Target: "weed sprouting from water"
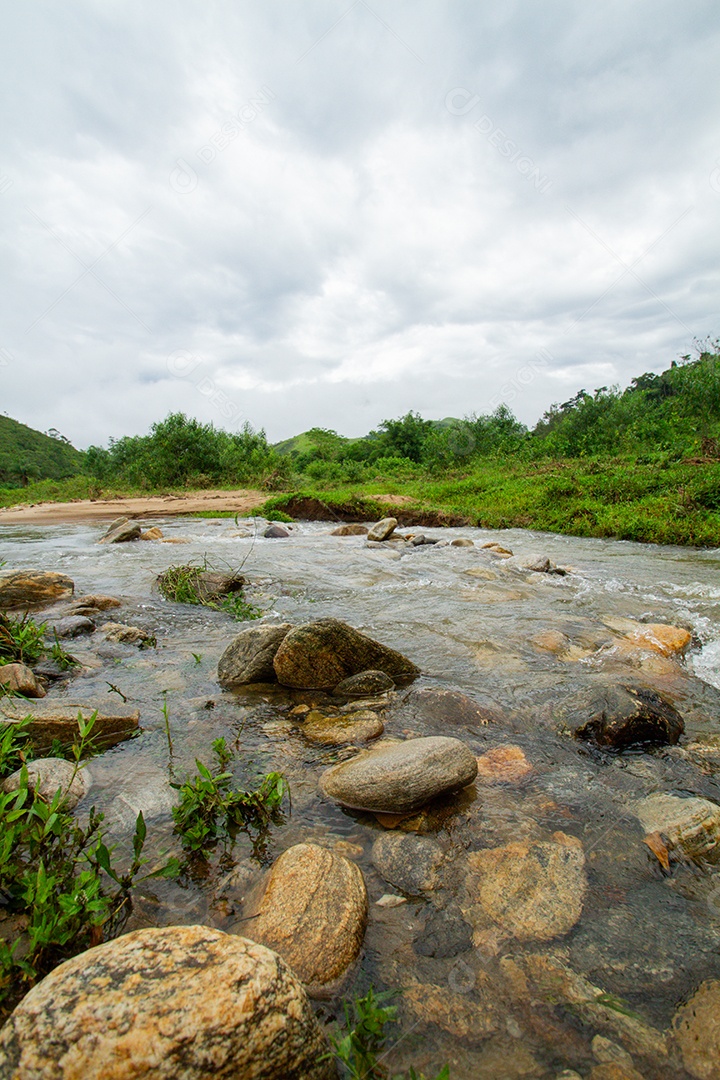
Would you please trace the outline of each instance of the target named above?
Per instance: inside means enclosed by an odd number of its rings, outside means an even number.
[[[158,588],[163,598],[176,602],[207,607],[213,610],[224,611],[237,621],[245,621],[261,617],[263,613],[260,609],[246,601],[243,597],[241,583],[225,596],[219,597],[210,593],[202,576],[213,571],[205,559],[201,565],[195,566],[189,564],[171,566],[157,577]],[[195,654],[196,663],[200,662]]]
[[[45,653],[46,648],[43,636],[46,630],[46,623],[36,624],[32,618],[26,615],[21,619],[14,619],[0,612],[0,664],[15,663],[33,664]]]

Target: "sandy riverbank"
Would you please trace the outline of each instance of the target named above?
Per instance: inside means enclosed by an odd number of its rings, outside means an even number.
[[[110,520],[122,516],[130,518],[141,518],[185,515],[201,511],[238,513],[242,516],[250,515],[266,501],[267,493],[250,489],[240,489],[232,491],[210,490],[199,492],[191,492],[186,495],[172,495],[149,497],[84,500],[62,503],[47,502],[0,509],[0,524],[39,524],[68,523],[87,520]]]

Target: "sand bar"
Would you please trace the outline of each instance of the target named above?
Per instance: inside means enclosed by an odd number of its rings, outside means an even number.
[[[135,519],[185,515],[201,511],[238,513],[241,517],[253,514],[269,498],[267,493],[250,489],[240,489],[235,491],[211,490],[189,493],[185,495],[170,495],[150,497],[80,500],[69,502],[44,502],[0,509],[0,524],[40,524],[69,523],[90,520],[110,520],[122,516]]]

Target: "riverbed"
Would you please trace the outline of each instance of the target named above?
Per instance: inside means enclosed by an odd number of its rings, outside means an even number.
[[[102,524],[2,525],[0,555],[7,569],[57,570],[74,579],[76,595],[108,593],[123,603],[108,616],[154,634],[155,649],[105,642],[101,630],[66,644],[83,666],[75,677],[50,689],[48,698],[127,703],[140,710],[142,734],[89,762],[92,785],[78,812],[97,806],[120,853],[126,848],[138,810],[146,816],[150,860],[183,854],[172,826],[173,783],[195,772],[195,759],[212,763],[212,741],[221,736],[236,750],[235,779],[248,787],[272,770],[284,773],[292,794],[283,821],[263,836],[239,834],[232,850],[211,859],[206,871],[139,886],[127,928],[197,922],[250,936],[243,906],[272,860],[302,840],[328,847],[361,865],[371,901],[363,954],[336,997],[317,1003],[322,1017],[331,1018],[341,999],[369,988],[397,990],[400,1019],[387,1063],[395,1072],[412,1066],[432,1077],[449,1061],[452,1078],[555,1077],[569,1068],[586,1077],[598,1061],[597,1034],[625,1050],[645,1077],[689,1076],[660,1048],[676,1009],[706,979],[720,979],[720,877],[713,862],[676,859],[668,872],[647,845],[632,806],[657,791],[720,801],[720,674],[720,553],[509,530],[423,529],[428,538],[473,540],[473,547],[367,545],[364,536],[334,537],[327,522],[295,524],[287,539],[264,539],[262,520],[160,518],[150,521],[171,541],[98,545]],[[378,869],[377,840],[389,832],[373,815],[340,809],[317,790],[320,773],[352,751],[309,743],[293,710],[301,703],[323,705],[322,696],[279,689],[222,690],[216,676],[218,658],[240,628],[226,613],[164,601],[154,585],[158,574],[178,562],[239,571],[247,578],[246,596],[269,622],[306,623],[326,616],[340,619],[408,656],[423,672],[413,685],[393,693],[383,709],[386,738],[456,735],[479,756],[500,745],[520,748],[530,768],[517,780],[478,783],[398,827],[410,838],[431,839],[442,855],[442,872],[411,890]],[[468,859],[486,849],[547,843],[558,833],[582,844],[588,883],[580,917],[570,931],[547,941],[487,933],[467,918]],[[599,684],[648,685],[674,704],[686,722],[680,746],[617,754],[592,748],[562,732]],[[640,644],[632,628],[657,622],[688,629],[693,641],[683,657]],[[458,691],[478,704],[487,722],[457,722],[428,704],[424,689]],[[568,571],[564,575],[524,571],[517,562],[537,552]],[[508,559],[480,546],[495,541],[520,558]]]

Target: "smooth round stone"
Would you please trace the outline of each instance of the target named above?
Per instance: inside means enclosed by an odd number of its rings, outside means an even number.
[[[32,698],[41,698],[45,696],[45,691],[36,678],[32,670],[26,665],[22,663],[11,663],[0,666],[0,685],[15,693]]]
[[[38,758],[27,764],[28,788],[31,794],[37,794],[50,803],[59,789],[65,793],[64,809],[72,810],[82,798],[89,786],[83,768],[76,770],[75,763],[59,758]],[[10,792],[20,789],[21,769],[6,778],[1,785],[3,792]]]
[[[218,679],[221,684],[229,686],[260,682],[274,682],[276,678],[273,662],[276,653],[283,640],[292,628],[291,623],[246,627],[237,635],[224,651],[218,663]]]
[[[438,736],[415,739],[364,753],[325,772],[320,779],[321,789],[326,796],[350,808],[389,813],[406,813],[420,807],[438,795],[460,789],[473,781],[477,774],[477,761],[469,748],[458,739]]]
[[[377,670],[367,670],[342,680],[333,690],[333,695],[348,697],[363,697],[386,692],[394,688],[394,682],[385,672]]]
[[[475,546],[473,541],[468,538],[456,538],[450,542],[450,546],[459,547],[463,547],[467,548]]]
[[[373,846],[371,854],[373,865],[386,881],[410,895],[417,895],[435,889],[440,883],[440,870],[445,860],[444,852],[435,840],[410,834],[387,833],[378,837]]]
[[[285,960],[311,993],[316,993],[336,982],[358,956],[363,941],[368,911],[368,897],[362,872],[356,864],[342,856],[313,844],[302,843],[289,848],[275,863],[270,873],[257,917],[243,924],[254,938],[276,951]]]
[[[384,724],[377,714],[370,710],[361,710],[345,715],[325,716],[315,710],[308,713],[301,729],[306,738],[312,742],[322,745],[339,745],[344,743],[365,742],[378,737],[384,732]]]
[[[0,1076],[21,1080],[204,1080],[211,1076],[257,1080],[329,1080],[336,1072],[318,1059],[328,1048],[301,983],[283,961],[269,949],[243,938],[200,925],[137,930],[76,956],[60,965],[26,995],[0,1033]]]

